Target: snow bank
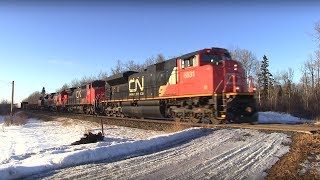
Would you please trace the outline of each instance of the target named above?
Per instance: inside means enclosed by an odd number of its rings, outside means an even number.
[[[259,112],[259,118],[258,123],[261,124],[269,124],[273,123],[286,124],[294,124],[305,123],[309,123],[313,121],[301,118],[295,117],[289,114],[273,112]]]
[[[54,148],[58,147],[62,148],[62,145],[67,145],[81,138],[86,130],[86,127],[83,125],[78,125],[74,124],[68,125],[64,125],[61,123],[50,121],[52,122],[43,122],[39,120],[30,118],[27,124],[20,126],[2,126],[0,133],[0,146],[1,144],[0,153],[0,164],[7,163],[14,161],[17,161],[26,157],[30,154],[35,154]]]
[[[0,177],[4,179],[15,179],[24,177],[44,171],[72,166],[103,160],[114,160],[121,157],[132,156],[155,150],[161,148],[167,147],[193,138],[199,136],[207,131],[206,129],[198,128],[194,128],[176,133],[164,135],[152,138],[130,142],[126,142],[117,144],[112,144],[108,146],[101,146],[101,143],[97,143],[95,147],[85,146],[87,145],[70,146],[62,148],[58,148],[43,152],[28,155],[25,159],[0,165]]]

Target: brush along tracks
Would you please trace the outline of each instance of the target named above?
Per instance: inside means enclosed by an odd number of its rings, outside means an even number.
[[[251,129],[267,131],[286,132],[292,132],[312,134],[320,134],[320,126],[315,125],[310,123],[308,124],[251,124],[247,123],[239,124],[212,124],[202,123],[182,122],[170,120],[148,119],[123,118],[117,117],[95,116],[90,115],[65,113],[49,112],[29,111],[25,113],[27,113],[32,117],[36,117],[45,120],[53,120],[58,117],[63,117],[68,118],[85,120],[99,122],[103,122],[103,124],[123,126],[152,130],[167,131],[171,132],[180,130],[192,127],[206,127],[211,128],[215,127],[220,128],[236,128]]]

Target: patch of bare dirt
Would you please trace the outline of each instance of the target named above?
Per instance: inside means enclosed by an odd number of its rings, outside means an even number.
[[[320,172],[319,168],[320,158],[318,158],[320,155],[320,134],[295,134],[293,137],[293,142],[291,146],[290,152],[285,155],[269,170],[268,175],[265,179],[320,179]]]

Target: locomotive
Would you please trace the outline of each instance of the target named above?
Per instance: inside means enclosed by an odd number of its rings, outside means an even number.
[[[234,122],[238,123],[247,122],[254,122],[258,120],[257,112],[257,108],[252,85],[247,83],[247,77],[245,77],[245,72],[241,64],[237,61],[232,59],[227,49],[214,47],[203,49],[148,66],[143,72],[128,71],[113,75],[103,80],[97,80],[79,87],[75,87],[64,90],[60,92],[49,94],[39,100],[39,107],[55,111],[82,112],[88,114],[101,114],[112,117],[154,118],[161,119],[172,119],[185,120],[195,122],[200,122],[205,119],[214,122]]]

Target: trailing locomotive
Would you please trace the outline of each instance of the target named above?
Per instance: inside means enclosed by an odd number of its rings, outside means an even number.
[[[78,111],[90,114],[97,113],[109,116],[144,118],[166,118],[186,120],[195,122],[199,122],[204,119],[214,121],[252,122],[257,121],[257,110],[253,92],[249,92],[247,81],[244,70],[240,63],[231,59],[230,53],[226,49],[220,48],[207,48],[149,66],[142,72],[128,71],[108,77],[105,81],[99,80],[85,85],[79,88],[71,88],[52,95],[54,102],[51,109],[55,110]]]
[[[38,102],[38,108],[48,110],[55,111],[74,112],[90,114],[93,114],[97,112],[102,112],[97,109],[98,105],[100,101],[105,99],[105,86],[106,84],[104,80],[97,80],[90,83],[85,84],[80,87],[75,87],[66,89],[60,92],[48,94],[40,98]],[[23,102],[25,108],[28,108],[30,106],[27,102]],[[30,105],[33,106],[35,105]]]

